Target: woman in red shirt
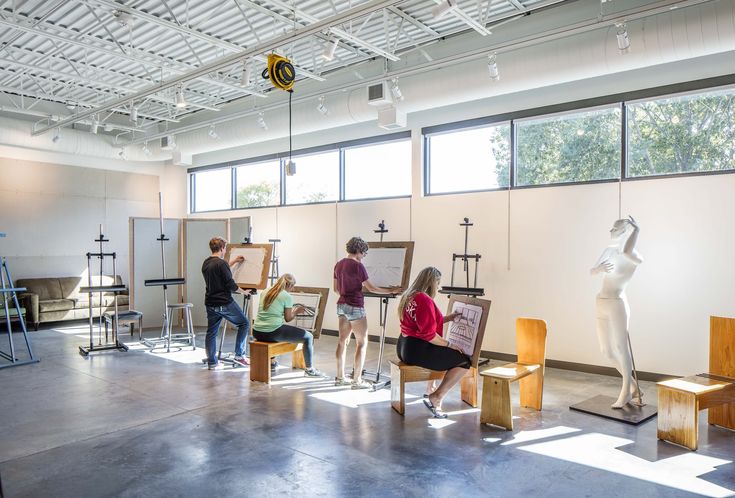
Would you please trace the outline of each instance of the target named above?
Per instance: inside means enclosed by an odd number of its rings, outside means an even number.
[[[447,371],[440,384],[423,402],[436,418],[444,418],[448,416],[441,411],[442,401],[450,389],[460,381],[470,367],[470,359],[460,351],[451,346],[449,342],[443,338],[443,324],[454,319],[457,314],[442,315],[433,299],[437,292],[441,276],[439,270],[433,267],[427,267],[420,272],[411,286],[404,294],[399,305],[399,313],[401,333],[397,346],[397,355],[404,363],[438,371]]]

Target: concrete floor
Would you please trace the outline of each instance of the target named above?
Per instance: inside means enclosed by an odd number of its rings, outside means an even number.
[[[390,409],[388,389],[373,393],[334,387],[331,382],[303,378],[300,371],[292,371],[285,356],[272,385],[249,382],[248,369],[207,370],[200,363],[204,350],[151,354],[144,349],[94,354],[86,360],[77,353],[77,345],[84,344],[88,328],[79,323],[31,333],[33,348],[41,363],[0,370],[0,473],[6,497],[84,497],[337,496],[685,496],[693,492],[713,496],[730,496],[735,490],[735,432],[708,426],[703,415],[700,430],[700,451],[692,452],[656,440],[656,419],[635,427],[571,411],[568,406],[598,394],[617,395],[619,379],[547,368],[543,412],[515,408],[514,432],[479,425],[479,411],[461,403],[457,387],[445,403],[449,420],[432,419],[420,400],[424,384],[410,384],[407,389],[412,397],[403,418]],[[333,377],[335,337],[323,336],[316,344],[316,366]],[[367,368],[374,368],[378,347],[370,343]],[[655,403],[655,386],[644,385],[647,401]],[[0,334],[0,344],[5,348],[6,336]],[[512,395],[517,407],[517,386]]]

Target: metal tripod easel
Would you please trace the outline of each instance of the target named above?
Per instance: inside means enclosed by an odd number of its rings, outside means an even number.
[[[40,360],[34,356],[27,330],[24,316],[18,300],[17,293],[26,291],[26,288],[13,287],[11,274],[5,257],[1,257],[0,276],[0,294],[2,294],[3,306],[8,336],[9,348],[9,352],[0,350],[0,357],[11,362],[7,364],[0,365],[0,369],[10,367],[39,362]],[[11,307],[7,304],[9,299],[11,299],[19,320],[25,344],[28,352],[29,358],[24,360],[19,359],[16,355],[16,351],[13,339],[13,334],[10,317],[10,311]],[[6,237],[6,233],[0,233],[0,238]]]
[[[452,262],[451,285],[442,287],[438,292],[444,294],[452,294],[472,296],[484,296],[484,288],[477,288],[477,283],[478,267],[481,254],[468,254],[468,237],[469,227],[474,225],[466,216],[459,225],[465,228],[464,253],[460,254],[453,253],[452,258]],[[466,283],[465,287],[454,286],[455,268],[457,259],[463,261],[463,270],[465,273]],[[473,259],[475,263],[473,287],[470,287],[470,276],[469,261]]]
[[[269,278],[269,282],[271,287],[280,276],[279,267],[279,257],[277,254],[277,243],[281,242],[281,239],[268,239],[273,245],[273,250],[272,257],[270,262],[271,266]]]

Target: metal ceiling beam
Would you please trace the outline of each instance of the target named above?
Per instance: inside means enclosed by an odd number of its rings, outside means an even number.
[[[387,10],[404,19],[410,23],[417,27],[429,35],[433,37],[437,37],[441,36],[440,34],[422,22],[415,18],[407,14],[399,8],[395,7],[389,7]]]
[[[67,2],[64,0],[59,0],[56,4],[52,5],[50,9],[39,18],[36,18],[34,24],[35,25],[43,22],[60,8],[64,6]],[[0,48],[1,53],[5,48],[9,46],[16,41],[24,34],[19,33],[12,37],[8,40],[4,42]]]
[[[149,96],[199,77],[240,62],[246,58],[258,55],[288,43],[311,36],[334,25],[361,17],[377,10],[399,3],[404,0],[374,0],[347,10],[341,13],[305,27],[297,29],[239,53],[227,56],[182,75],[140,91],[132,95],[117,99],[105,104],[94,110],[84,112],[74,117],[65,119],[58,123],[56,127],[66,126],[93,114],[126,104],[135,100],[141,100]],[[55,126],[47,126],[39,130],[34,131],[33,135],[43,134]]]
[[[399,61],[400,57],[388,52],[373,44],[365,41],[339,28],[332,27],[329,31],[342,38],[364,48],[369,51],[393,61]],[[293,12],[295,16],[300,17],[312,23],[320,21],[319,19],[303,11],[297,9],[280,0],[265,0],[285,10]]]
[[[181,25],[174,22],[168,21],[144,12],[110,0],[79,0],[85,4],[94,3],[108,7],[112,9],[126,12],[134,17],[138,17],[148,22],[180,33],[184,35],[193,37],[213,45],[235,52],[241,52],[244,48],[238,45]],[[298,73],[318,81],[324,81],[324,78],[313,73],[302,67],[294,66]],[[261,56],[255,57],[262,62],[266,62],[268,58]]]

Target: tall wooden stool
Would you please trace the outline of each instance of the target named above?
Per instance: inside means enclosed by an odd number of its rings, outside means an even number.
[[[735,429],[735,319],[710,316],[710,327],[709,373],[664,381],[657,384],[658,398],[658,415],[657,438],[696,450],[698,446],[698,432],[699,410],[708,409],[708,423],[730,429]]]
[[[544,320],[525,318],[517,318],[516,323],[516,341],[518,361],[482,371],[483,383],[482,403],[480,419],[481,423],[487,423],[513,430],[512,413],[510,395],[510,384],[518,379],[520,388],[520,406],[542,410],[542,404],[547,326]]]
[[[271,382],[271,372],[270,361],[273,357],[290,352],[292,353],[292,368],[306,369],[303,353],[303,343],[271,342],[254,341],[250,343],[250,380],[255,381],[269,383]]]

